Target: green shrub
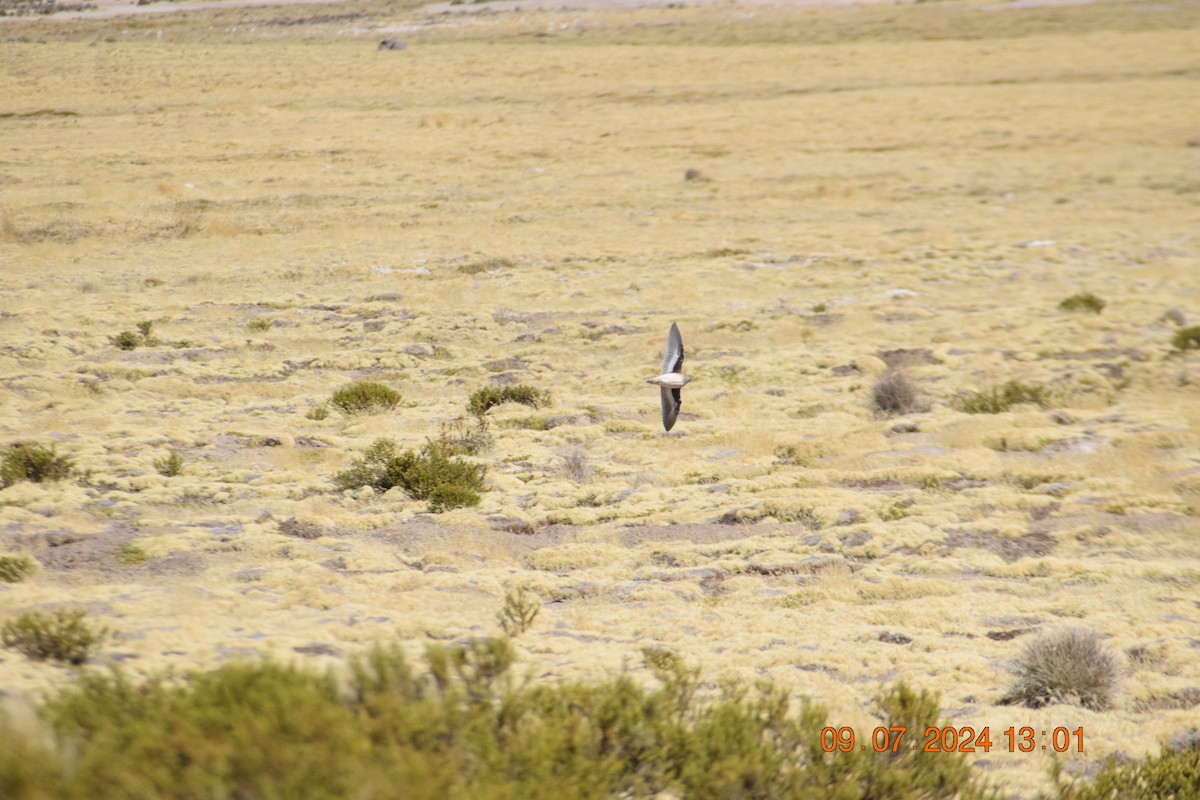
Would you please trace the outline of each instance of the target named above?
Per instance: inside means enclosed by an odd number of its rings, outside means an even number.
[[[872,386],[871,397],[876,413],[887,416],[908,414],[918,409],[919,399],[916,389],[904,373],[896,370],[889,370]]]
[[[1101,313],[1106,304],[1106,302],[1097,296],[1089,292],[1078,293],[1066,298],[1060,302],[1058,306],[1059,310],[1071,312],[1078,311],[1086,311],[1097,314]]]
[[[704,800],[731,798],[787,800],[863,797],[904,799],[981,796],[962,754],[875,751],[872,747],[826,752],[821,746],[826,711],[804,700],[793,709],[788,692],[763,683],[757,690],[731,687],[718,696],[699,695],[699,673],[674,654],[649,656],[656,684],[649,687],[625,673],[592,682],[510,680],[515,651],[502,637],[428,647],[425,670],[412,667],[399,646],[377,647],[353,662],[343,691],[329,675],[266,662],[229,663],[211,672],[155,677],[137,686],[120,672],[77,675],[76,683],[39,710],[57,744],[35,749],[0,719],[0,788],[6,797],[236,797],[389,798],[402,786],[405,798],[570,800],[665,796]],[[908,746],[928,727],[941,725],[936,697],[896,684],[876,697],[875,712],[883,725],[906,725]]]
[[[977,392],[969,392],[954,399],[951,404],[960,411],[973,414],[996,414],[1005,412],[1014,406],[1027,403],[1045,407],[1049,401],[1049,391],[1044,387],[1012,380],[1000,386]]]
[[[1113,797],[1122,800],[1159,800],[1163,798],[1177,798],[1200,797],[1200,748],[1178,749],[1163,748],[1160,754],[1132,764],[1121,764],[1111,755],[1102,769],[1091,782],[1078,781],[1073,782],[1063,776],[1060,763],[1056,762],[1053,772],[1058,800],[1108,800]]]
[[[1015,682],[1001,700],[1001,704],[1020,704],[1032,708],[1039,708],[1052,703],[1072,703],[1094,711],[1101,711],[1110,707],[1118,676],[1118,667],[1115,657],[1103,646],[1096,633],[1076,628],[1067,628],[1043,634],[1026,645],[1015,665]]]
[[[21,481],[40,482],[61,480],[69,477],[74,469],[74,462],[70,457],[57,454],[53,445],[49,447],[28,443],[18,443],[9,446],[0,464],[0,486],[6,487]]]
[[[382,493],[399,486],[415,499],[427,500],[431,511],[436,513],[452,508],[476,505],[480,502],[480,492],[484,491],[486,468],[449,454],[444,447],[435,442],[429,442],[419,451],[410,450],[400,453],[395,440],[382,438],[375,441],[360,458],[355,460],[350,468],[333,476],[338,489],[353,489],[370,486]]]
[[[501,610],[497,615],[497,619],[504,633],[510,637],[518,636],[530,628],[540,612],[541,604],[537,597],[528,593],[523,587],[514,592],[510,591],[506,593],[504,604]]]
[[[27,556],[0,556],[0,582],[17,583],[24,580],[36,571],[37,564],[33,559]]]
[[[54,660],[78,665],[87,661],[93,651],[99,648],[108,634],[106,629],[93,627],[86,619],[86,612],[80,609],[60,609],[51,614],[40,612],[28,612],[6,622],[0,629],[0,642],[3,646],[15,649],[34,660]]]
[[[501,387],[486,387],[478,390],[470,396],[467,409],[472,414],[481,416],[494,406],[505,403],[512,402],[520,403],[535,408],[541,408],[549,405],[551,400],[549,393],[528,385],[521,385]]]
[[[347,414],[373,413],[394,408],[402,399],[400,394],[391,388],[375,382],[360,381],[337,391],[330,397],[330,402]]]
[[[273,327],[271,321],[266,319],[255,319],[247,322],[247,329],[254,332],[264,332],[269,330]]]
[[[318,421],[325,420],[328,416],[329,412],[328,403],[320,403],[309,410],[305,415],[307,419]]]
[[[109,338],[110,343],[122,350],[133,350],[140,346],[156,346],[162,343],[153,332],[153,321],[142,321],[137,324],[137,332],[126,330]]]
[[[1173,336],[1172,343],[1175,348],[1182,352],[1195,349],[1200,349],[1200,326],[1192,326],[1178,330]]]
[[[126,544],[119,548],[116,560],[123,565],[134,565],[146,562],[152,558],[141,546],[134,544]]]
[[[153,464],[157,472],[162,475],[168,477],[174,477],[182,474],[184,462],[182,455],[177,451],[173,449],[163,458],[154,460]]]

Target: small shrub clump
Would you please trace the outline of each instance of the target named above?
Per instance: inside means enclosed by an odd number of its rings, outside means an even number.
[[[548,406],[551,400],[549,393],[528,385],[521,385],[501,387],[486,387],[478,390],[470,396],[467,409],[470,413],[480,417],[493,407],[504,403],[513,402],[520,403],[536,409]]]
[[[479,416],[470,421],[461,417],[443,425],[436,443],[449,455],[478,455],[489,450],[494,441],[489,429],[489,423],[485,417]]]
[[[370,486],[381,493],[398,486],[415,499],[428,501],[430,511],[437,513],[454,508],[477,505],[481,501],[480,492],[484,491],[486,468],[450,454],[445,447],[435,442],[429,442],[419,451],[409,450],[401,453],[396,442],[388,437],[375,440],[361,458],[355,460],[349,469],[334,475],[334,481],[339,489],[353,489]]]
[[[1102,644],[1094,632],[1076,628],[1066,628],[1041,635],[1027,644],[1016,662],[1014,683],[1000,702],[1004,704],[1018,704],[1037,709],[1052,703],[1070,703],[1099,712],[1110,707],[1118,678],[1118,666],[1115,658]]]
[[[86,662],[93,652],[100,647],[108,632],[103,628],[95,628],[86,620],[86,612],[81,609],[60,609],[51,614],[40,612],[28,612],[6,622],[0,629],[0,642],[3,646],[15,649],[34,660],[53,660],[77,665]]]
[[[1012,380],[1000,386],[976,392],[969,392],[954,399],[951,404],[960,411],[973,414],[997,414],[1005,412],[1019,404],[1034,404],[1044,408],[1049,404],[1049,391],[1044,387]]]
[[[0,582],[11,583],[19,583],[32,575],[36,569],[36,562],[28,556],[0,556]]]
[[[184,461],[182,455],[176,450],[172,449],[167,456],[154,460],[153,464],[157,472],[166,477],[174,477],[179,475],[183,472]]]
[[[884,416],[903,415],[918,410],[919,398],[916,388],[903,372],[889,369],[873,386],[871,396],[876,413]]]
[[[1059,310],[1071,312],[1084,311],[1099,314],[1105,306],[1106,302],[1094,294],[1089,292],[1082,292],[1073,295],[1062,300],[1058,305]]]
[[[153,321],[142,321],[137,324],[137,332],[126,330],[109,338],[111,344],[122,350],[133,350],[140,346],[148,346],[152,347],[161,344],[161,340],[153,333]]]
[[[537,597],[529,593],[524,588],[520,588],[515,592],[510,591],[506,593],[504,605],[496,617],[502,629],[507,636],[515,638],[530,628],[540,612],[541,604]]]
[[[1183,328],[1175,332],[1172,338],[1172,345],[1178,350],[1182,352],[1190,350],[1200,350],[1200,325]]]
[[[74,470],[74,462],[70,457],[58,454],[53,445],[49,447],[30,443],[18,443],[9,446],[0,464],[0,487],[7,487],[21,481],[40,482],[63,480],[71,476]]]
[[[392,409],[399,404],[402,398],[400,394],[391,388],[375,382],[359,381],[334,393],[328,401],[346,414],[373,413]]]

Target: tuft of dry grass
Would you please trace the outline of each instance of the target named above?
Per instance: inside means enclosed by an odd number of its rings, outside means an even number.
[[[903,415],[918,410],[919,396],[914,385],[904,372],[897,370],[889,370],[876,381],[871,391],[871,399],[876,413],[885,416]]]
[[[1037,709],[1052,703],[1070,703],[1095,711],[1102,711],[1111,707],[1119,676],[1116,658],[1102,643],[1095,632],[1078,628],[1066,628],[1044,633],[1026,645],[1015,664],[1015,681],[1001,700],[1002,704],[1018,704]]]

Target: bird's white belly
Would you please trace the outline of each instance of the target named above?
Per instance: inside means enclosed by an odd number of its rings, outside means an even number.
[[[646,379],[647,383],[674,388],[681,388],[687,384],[691,379],[691,377],[678,373],[667,373],[650,379]]]

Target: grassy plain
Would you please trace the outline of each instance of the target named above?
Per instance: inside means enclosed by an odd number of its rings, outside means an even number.
[[[1085,728],[1086,752],[1062,757],[1081,775],[1114,751],[1142,757],[1195,719],[1200,673],[1200,356],[1171,348],[1178,326],[1200,322],[1200,112],[1195,104],[1200,6],[1184,3],[1035,7],[953,3],[837,8],[751,6],[431,15],[395,3],[223,10],[94,21],[5,21],[0,33],[0,441],[51,444],[75,460],[80,478],[0,489],[0,553],[34,556],[38,574],[0,588],[0,616],[71,604],[116,632],[103,657],[136,675],[260,654],[330,666],[396,633],[413,645],[495,632],[506,591],[525,587],[546,604],[519,642],[524,668],[542,680],[643,669],[641,647],[665,646],[702,665],[710,681],[765,677],[830,705],[832,724],[872,728],[866,700],[893,679],[936,690],[957,725]],[[504,404],[489,412],[488,488],[480,506],[433,515],[402,492],[336,491],[331,479],[380,436],[416,448],[463,414],[474,390],[522,382],[553,392],[549,409]],[[1025,635],[1069,624],[1097,631],[1121,660],[1123,680],[1111,711],[999,706]],[[692,382],[674,432],[662,433],[652,376],[671,320],[682,328]],[[1022,797],[1045,787],[1051,754],[993,750],[975,763]],[[0,650],[0,685],[11,701],[69,682],[70,671]],[[1046,388],[1050,400],[991,415],[957,411],[955,397],[1015,380]],[[386,414],[309,413],[354,380],[381,381],[404,398]],[[874,414],[870,387],[890,367],[903,368],[924,396],[921,409],[897,419]],[[159,343],[121,350],[110,339],[149,320]],[[1100,314],[1059,310],[1059,301],[1085,291],[1106,301]],[[155,468],[174,451],[183,459],[177,476]],[[382,36],[404,38],[407,50],[377,51]]]

